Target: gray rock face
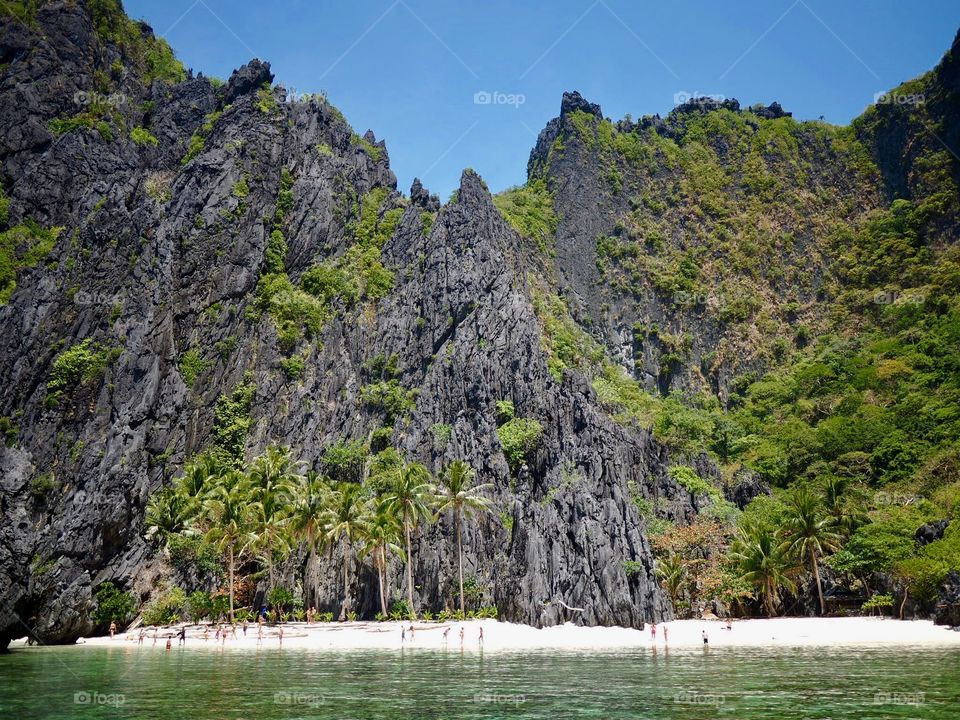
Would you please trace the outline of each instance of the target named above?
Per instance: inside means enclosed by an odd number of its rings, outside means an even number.
[[[938,521],[922,525],[915,533],[915,538],[919,546],[923,546],[935,541],[942,539],[947,528],[950,524],[950,519],[943,519]]]
[[[19,432],[11,446],[0,447],[0,646],[29,631],[46,642],[66,642],[91,631],[94,588],[108,579],[145,596],[158,570],[156,551],[143,537],[143,515],[148,496],[176,475],[184,460],[209,443],[215,402],[249,375],[257,386],[246,450],[251,457],[271,443],[290,445],[315,469],[325,446],[339,438],[368,438],[384,417],[359,401],[369,359],[396,355],[403,387],[418,390],[416,408],[394,431],[393,443],[435,471],[451,458],[466,458],[495,489],[496,512],[465,523],[465,566],[507,619],[542,625],[563,621],[637,626],[671,616],[655,578],[651,553],[633,495],[664,501],[664,516],[682,521],[693,513],[693,499],[666,475],[667,452],[647,434],[624,430],[605,416],[587,382],[569,373],[558,384],[548,372],[537,319],[533,311],[520,239],[498,214],[480,177],[465,172],[457,201],[441,208],[427,237],[420,213],[439,209],[436,198],[415,185],[410,204],[398,194],[385,145],[369,133],[360,144],[337,110],[320,98],[288,103],[281,89],[262,90],[271,77],[268,64],[253,60],[219,89],[200,76],[179,84],[143,86],[132,73],[115,90],[125,95],[108,134],[82,127],[55,137],[48,122],[78,113],[74,95],[91,91],[94,76],[121,55],[98,39],[82,2],[41,7],[36,30],[3,19],[0,53],[8,64],[0,83],[0,168],[13,224],[24,218],[63,228],[47,260],[19,271],[14,296],[0,310],[0,416],[14,419]],[[389,206],[407,207],[382,252],[396,279],[386,298],[339,310],[315,338],[302,338],[293,351],[304,359],[304,373],[293,381],[281,372],[277,330],[268,315],[251,313],[284,170],[293,177],[293,206],[286,216],[287,272],[294,283],[312,263],[341,256],[353,242],[357,200],[376,188],[385,189]],[[415,538],[415,584],[422,607],[451,606],[456,568],[449,517]],[[116,351],[101,373],[75,385],[55,406],[47,401],[47,384],[56,355],[86,339]],[[497,439],[493,403],[511,399],[519,416],[540,420],[544,441],[514,478]],[[340,559],[320,559],[318,608],[338,609]],[[354,606],[366,617],[378,609],[370,570],[359,568]],[[197,352],[205,364],[190,387],[178,367],[187,350]],[[158,143],[138,145],[128,137],[131,126],[148,127]],[[451,426],[449,439],[441,448],[430,430],[438,423]],[[400,588],[399,567],[391,567],[391,588]]]
[[[960,574],[956,571],[951,571],[940,586],[933,613],[934,624],[944,625],[960,629]]]

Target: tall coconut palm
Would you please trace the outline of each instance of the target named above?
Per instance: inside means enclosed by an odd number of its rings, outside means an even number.
[[[732,545],[731,558],[737,563],[744,579],[759,589],[763,599],[764,608],[770,618],[775,614],[780,588],[794,589],[793,581],[786,574],[789,563],[773,529],[765,523],[749,523],[740,527]]]
[[[364,547],[363,555],[372,555],[373,563],[378,575],[379,585],[379,595],[382,615],[387,617],[388,609],[386,587],[386,575],[389,552],[403,557],[403,551],[400,546],[402,530],[402,524],[395,507],[388,501],[380,500],[373,509],[363,532]]]
[[[353,544],[362,534],[366,526],[368,508],[362,486],[353,482],[340,482],[336,487],[332,495],[326,534],[327,539],[332,543],[340,542],[343,552],[343,601],[339,618],[341,622],[346,619],[349,605],[349,573]]]
[[[782,527],[784,541],[783,546],[785,551],[797,558],[801,564],[808,562],[815,578],[819,601],[821,615],[825,614],[826,610],[819,568],[819,560],[825,553],[837,549],[840,537],[832,528],[832,519],[826,512],[819,498],[807,487],[798,487],[787,497],[784,523]]]
[[[467,463],[458,459],[450,463],[442,472],[440,491],[436,499],[438,514],[448,511],[452,511],[458,561],[458,569],[460,608],[461,613],[465,613],[465,605],[463,575],[462,536],[461,528],[462,520],[480,511],[488,510],[492,501],[481,494],[492,489],[492,484],[486,483],[474,486],[475,470]]]
[[[249,533],[251,525],[250,501],[251,495],[251,485],[245,474],[235,470],[229,470],[220,475],[216,483],[203,495],[200,518],[206,527],[205,539],[225,555],[228,572],[230,621],[234,621],[234,580],[236,567],[249,546]]]
[[[404,463],[390,471],[389,487],[385,499],[395,507],[401,516],[404,530],[406,554],[406,572],[407,596],[410,612],[416,616],[413,597],[413,580],[412,573],[413,559],[411,535],[421,519],[428,519],[431,515],[430,504],[435,495],[434,489],[430,482],[430,473],[421,463]]]
[[[326,542],[326,529],[325,525],[331,502],[331,490],[326,478],[312,470],[301,476],[294,490],[294,497],[291,521],[291,531],[306,544],[308,551],[304,588],[308,585],[306,576],[315,577],[317,556]],[[308,598],[307,607],[311,606],[320,592],[315,579],[315,584],[312,590],[313,598]]]
[[[297,465],[291,458],[289,448],[270,447],[254,460],[250,468],[249,476],[253,491],[253,502],[251,507],[255,520],[253,532],[255,548],[259,551],[268,570],[268,598],[275,585],[274,571],[276,558],[283,558],[290,549],[290,538],[288,532],[293,509],[294,489],[298,480]]]

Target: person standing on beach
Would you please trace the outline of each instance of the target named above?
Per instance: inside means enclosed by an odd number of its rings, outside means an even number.
[[[709,640],[708,639],[708,635],[706,630],[702,630],[702,638],[704,646],[708,645]]]
[[[248,625],[248,620],[245,618],[242,625],[242,629],[244,637],[246,637]]]
[[[156,628],[154,628],[153,633],[152,640],[153,638],[153,646],[155,647],[158,637],[158,632]]]
[[[405,628],[401,626],[401,642],[402,646],[405,642],[406,636],[406,630]]]
[[[280,647],[282,647],[283,637],[283,627],[282,624],[279,628],[279,643]]]
[[[447,644],[448,640],[448,635],[450,628],[449,626],[444,629],[442,636],[444,644],[445,645]]]
[[[651,622],[651,626],[650,635],[651,640],[655,642],[656,638],[656,624]]]
[[[479,645],[482,649],[484,642],[484,633],[483,628],[481,625],[479,632]]]
[[[461,649],[463,648],[464,644],[464,639],[465,631],[463,626],[461,626],[459,636],[460,634],[460,639]]]
[[[186,631],[185,627],[182,627],[177,635],[178,639],[178,645],[185,645],[186,635]]]
[[[668,642],[668,627],[665,625],[663,628],[663,632],[664,644],[666,645]]]
[[[263,633],[263,629],[262,622],[258,627],[258,634],[257,638],[258,644],[262,642]]]
[[[113,639],[117,630],[117,626],[115,622],[113,621],[112,621],[109,627],[109,631],[111,639]]]
[[[412,623],[411,623],[409,627],[409,630],[411,642],[414,640],[414,627]]]
[[[143,628],[141,628],[139,632],[138,641],[138,645],[142,645],[144,640],[145,632]]]

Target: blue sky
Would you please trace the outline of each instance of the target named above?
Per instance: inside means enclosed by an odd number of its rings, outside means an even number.
[[[157,34],[165,36],[187,67],[224,78],[254,55],[270,61],[277,81],[298,92],[325,92],[361,135],[368,127],[386,142],[400,190],[407,191],[415,175],[444,199],[456,188],[463,167],[475,167],[494,192],[524,181],[527,158],[539,130],[558,113],[562,91],[577,89],[612,118],[669,112],[678,93],[734,96],[744,104],[778,101],[798,118],[847,123],[873,101],[874,94],[930,69],[948,48],[960,24],[960,4],[955,0],[904,2],[897,0],[746,0],[740,3],[711,0],[559,0],[536,2],[517,0],[353,0],[162,0],[125,0],[127,13],[150,23]],[[490,104],[476,104],[476,92],[501,93]]]

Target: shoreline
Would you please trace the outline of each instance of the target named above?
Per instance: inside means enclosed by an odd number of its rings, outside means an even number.
[[[146,628],[142,645],[138,643],[140,628],[111,637],[103,636],[79,639],[75,645],[95,647],[142,648],[164,651],[169,637],[173,648],[229,650],[287,649],[330,650],[481,650],[480,633],[483,629],[483,651],[590,651],[703,647],[702,633],[706,631],[710,648],[885,647],[960,647],[960,632],[923,620],[901,620],[879,617],[855,617],[851,618],[784,618],[735,620],[728,631],[724,620],[676,620],[657,625],[656,638],[652,640],[649,625],[644,631],[620,627],[586,627],[569,624],[540,629],[534,627],[489,619],[443,622],[345,622],[313,623],[293,622],[283,624],[282,644],[279,625],[264,625],[262,639],[258,640],[258,625],[249,624],[246,637],[238,624],[235,638],[228,634],[226,641],[215,639],[216,626],[187,624],[157,628],[157,638],[154,643],[154,627]],[[182,626],[187,628],[186,644],[179,646],[176,635]],[[26,648],[25,637],[11,643],[10,649]],[[459,636],[463,628],[463,646]]]

